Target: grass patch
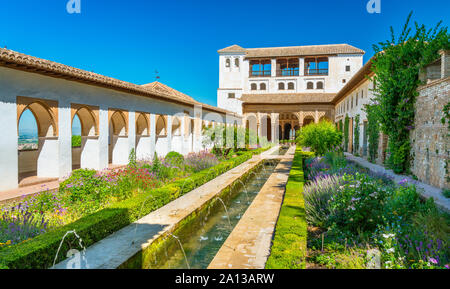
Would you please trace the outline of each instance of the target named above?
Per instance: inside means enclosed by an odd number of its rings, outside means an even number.
[[[307,233],[307,226],[304,203],[303,194],[304,177],[303,170],[303,153],[300,148],[297,148],[286,188],[286,191],[279,218],[277,223],[274,240],[272,241],[271,253],[266,264],[266,269],[304,269],[306,265]]]

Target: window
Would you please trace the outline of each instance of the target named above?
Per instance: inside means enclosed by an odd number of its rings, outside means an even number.
[[[346,73],[347,72],[350,72],[351,70],[350,65],[347,65],[345,68]]]
[[[266,90],[266,84],[265,83],[261,83],[260,86],[260,90]]]
[[[318,81],[320,82],[317,82],[316,87],[316,89],[323,89],[324,87],[324,85],[322,81]]]
[[[236,58],[234,59],[235,63],[235,67],[239,67],[240,65],[240,63],[239,58]]]
[[[346,79],[343,79],[342,82],[343,83],[345,84],[346,83]]]
[[[281,83],[278,83],[278,90],[284,90],[285,88],[285,84],[283,82],[279,82]]]
[[[317,57],[313,58],[306,58],[305,61],[305,75],[328,75],[328,57]]]
[[[271,60],[269,59],[267,60],[251,60],[250,63],[250,77],[267,77],[271,76]]]
[[[288,90],[294,90],[295,88],[295,86],[293,82],[289,82],[288,85]]]
[[[356,94],[356,102],[355,106],[358,106],[358,102],[359,94]]]
[[[225,64],[226,67],[230,67],[231,66],[231,62],[229,58],[227,58]]]
[[[314,85],[313,82],[308,82],[307,85],[307,89],[314,89]]]
[[[257,90],[257,84],[256,83],[252,83],[251,86],[251,90]]]
[[[277,76],[299,76],[299,59],[297,58],[292,58],[288,59],[277,59]]]
[[[235,93],[228,93],[228,98],[230,99],[234,99],[235,97]]]

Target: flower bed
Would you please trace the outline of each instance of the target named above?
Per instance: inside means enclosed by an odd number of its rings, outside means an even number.
[[[305,163],[307,183],[304,189],[305,208],[309,227],[308,247],[309,251],[308,263],[312,266],[322,266],[328,268],[357,268],[376,267],[378,255],[381,268],[448,268],[450,261],[449,239],[450,227],[450,219],[448,215],[439,211],[434,204],[432,199],[425,201],[421,200],[414,186],[403,181],[398,185],[385,176],[373,174],[366,170],[347,162],[344,157],[336,153],[329,153],[323,158],[308,159]]]
[[[148,167],[154,167],[154,163],[137,164],[137,167],[132,166],[125,169],[126,173],[98,174],[92,175],[92,171],[82,178],[76,175],[61,184],[62,191],[55,193],[46,193],[35,197],[36,203],[43,207],[48,205],[47,198],[53,201],[49,204],[73,204],[70,208],[78,212],[73,216],[81,216],[77,219],[66,218],[61,224],[56,220],[46,221],[48,217],[54,212],[55,206],[49,206],[49,210],[41,211],[37,210],[28,213],[37,214],[47,223],[47,227],[39,227],[42,221],[36,222],[25,221],[16,217],[13,222],[24,228],[29,224],[37,225],[40,231],[29,230],[30,234],[17,239],[4,242],[0,249],[0,268],[47,268],[51,266],[61,239],[67,231],[76,230],[79,236],[83,239],[84,245],[88,246],[96,242],[131,223],[154,210],[159,208],[173,200],[249,159],[255,154],[263,152],[265,148],[247,152],[236,158],[225,160],[210,168],[194,173],[188,177],[182,178],[177,177],[168,181],[155,179],[154,175],[148,171]],[[121,190],[116,190],[113,185],[107,189],[101,189],[96,185],[107,183],[117,183]],[[98,197],[89,197],[95,200],[95,209],[86,204],[91,204],[86,198],[91,194]],[[64,243],[61,252],[66,252],[70,247]],[[4,209],[3,215],[17,211]],[[67,242],[76,244],[70,235]],[[23,201],[21,206],[27,202],[31,203],[28,199]],[[59,260],[63,259],[64,254],[60,254]],[[159,168],[167,166],[159,164]],[[94,195],[90,189],[96,190]],[[5,227],[0,227],[3,233]],[[49,229],[48,223],[52,224]],[[185,167],[185,172],[189,170]],[[180,168],[174,169],[180,171]]]

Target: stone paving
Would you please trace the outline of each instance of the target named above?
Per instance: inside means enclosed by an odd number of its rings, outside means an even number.
[[[282,159],[272,175],[269,178],[239,222],[227,239],[207,269],[264,269],[266,261],[270,254],[271,244],[277,221],[283,200],[286,185],[292,165],[293,156],[295,152],[295,147],[291,147],[287,153]]]
[[[177,224],[194,212],[198,208],[202,206],[215,197],[224,189],[228,187],[242,175],[249,171],[279,147],[275,147],[259,155],[255,156],[249,160],[175,200],[135,222],[87,248],[86,253],[87,267],[82,266],[82,268],[97,269],[113,269],[117,268],[160,237],[172,232],[177,228]],[[65,260],[54,267],[57,269],[65,269],[69,264],[69,260]]]
[[[353,156],[352,154],[344,153],[347,159],[367,168],[373,172],[378,173],[385,174],[390,177],[394,179],[394,181],[398,183],[405,180],[409,183],[414,184],[418,189],[418,190],[424,198],[433,198],[437,206],[446,212],[450,213],[450,199],[444,197],[441,189],[432,186],[413,179],[409,176],[399,175],[395,174],[392,170],[389,170],[380,165],[374,164],[362,158]]]

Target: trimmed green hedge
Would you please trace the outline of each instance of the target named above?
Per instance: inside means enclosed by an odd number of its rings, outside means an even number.
[[[194,174],[184,179],[178,180],[160,188],[151,190],[133,198],[120,202],[114,204],[93,214],[84,217],[72,223],[47,233],[43,234],[23,243],[0,249],[0,268],[5,269],[44,269],[52,266],[58,247],[63,237],[67,231],[76,230],[77,234],[81,237],[85,246],[87,247],[137,220],[138,218],[146,215],[222,174],[227,171],[241,164],[250,159],[253,155],[263,153],[267,148],[247,152],[240,156],[223,162],[213,167]],[[67,244],[69,242],[64,242],[58,257],[58,262],[64,260],[65,253],[70,249]],[[77,243],[73,236],[71,235],[65,238],[77,248]],[[142,214],[140,214],[142,206]]]
[[[304,176],[303,173],[303,157],[307,156],[311,153],[305,153],[301,151],[301,148],[297,148],[292,167],[286,187],[286,191],[276,228],[274,240],[272,241],[271,253],[266,264],[266,269],[304,269],[306,265],[307,235],[307,226],[303,195]]]

